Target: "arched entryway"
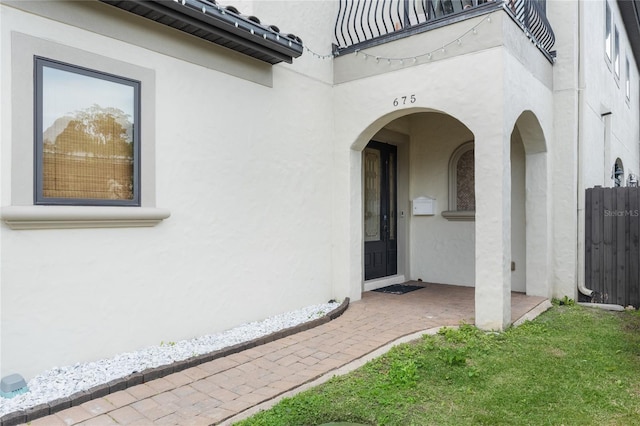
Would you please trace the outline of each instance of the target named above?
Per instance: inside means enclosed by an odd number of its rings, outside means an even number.
[[[366,144],[355,145],[351,148],[359,153],[361,173],[361,214],[359,218],[362,231],[362,289],[366,291],[387,285],[413,280],[420,280],[427,283],[448,284],[473,287],[475,272],[475,232],[473,204],[460,203],[460,211],[449,199],[456,196],[456,181],[452,182],[451,176],[457,177],[455,169],[460,161],[451,162],[463,146],[467,154],[460,157],[466,161],[471,145],[471,180],[458,182],[458,186],[470,186],[473,199],[473,133],[460,121],[446,112],[424,111],[408,111],[406,115],[381,123]],[[418,210],[417,203],[426,201],[431,205],[432,210]]]
[[[549,297],[550,293],[548,277],[549,230],[548,209],[548,172],[546,140],[538,119],[532,111],[525,111],[518,118],[511,134],[510,157],[511,169],[511,291],[524,292],[529,295]]]
[[[501,133],[499,124],[471,118],[468,127],[464,121],[446,112],[415,108],[382,116],[365,128],[351,146],[350,155],[351,184],[350,189],[351,258],[350,292],[358,299],[363,291],[416,279],[431,283],[475,287],[475,315],[477,325],[487,329],[502,329],[511,322],[510,293],[515,290],[531,295],[549,297],[550,228],[548,195],[550,191],[545,137],[536,115],[527,110],[512,121],[511,133]],[[396,196],[397,270],[395,274],[365,281],[364,267],[365,257],[365,148],[372,141],[393,146],[396,152]],[[458,187],[450,184],[453,175],[458,179],[457,165],[461,162],[461,176],[469,175],[467,168],[472,164],[475,205],[462,201],[461,206],[473,205],[477,210],[455,210],[457,202],[449,203]],[[432,202],[433,212],[414,214],[414,202],[422,198]],[[511,257],[515,263],[515,272],[521,273],[520,287],[512,287]]]

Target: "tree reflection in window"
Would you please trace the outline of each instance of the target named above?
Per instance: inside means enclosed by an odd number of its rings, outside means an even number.
[[[139,143],[135,125],[138,109],[139,83],[117,77],[38,58],[36,91],[38,112],[36,137],[37,141],[36,202],[43,204],[125,204],[139,205],[138,170],[137,162]]]

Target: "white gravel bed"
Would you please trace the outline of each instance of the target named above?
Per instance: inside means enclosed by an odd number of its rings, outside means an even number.
[[[274,316],[264,320],[253,322],[219,333],[176,342],[164,342],[160,345],[151,347],[138,351],[119,354],[112,358],[61,367],[55,367],[35,377],[28,382],[28,392],[9,398],[0,397],[0,417],[6,414],[56,400],[110,381],[121,378],[133,373],[160,366],[217,350],[261,337],[265,335],[319,318],[338,307],[340,303],[327,303],[311,306],[298,310]]]

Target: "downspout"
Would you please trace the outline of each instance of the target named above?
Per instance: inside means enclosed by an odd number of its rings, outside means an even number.
[[[584,86],[585,85],[583,57],[581,53],[582,45],[582,32],[584,16],[581,7],[581,2],[577,2],[578,14],[577,35],[578,50],[577,48],[578,62],[577,76],[578,82],[578,99],[577,148],[577,155],[578,159],[577,168],[577,212],[576,229],[578,238],[576,240],[576,270],[577,286],[580,293],[590,298],[594,295],[594,291],[586,287],[584,281],[584,270],[580,271],[579,269],[584,267],[584,246],[582,252],[580,249],[581,245],[580,238],[581,216],[584,211],[584,180],[582,174],[584,155],[581,145],[581,131],[583,127],[584,117],[584,109],[582,105]],[[583,256],[583,261],[581,262],[580,256]],[[584,220],[582,224],[584,227]],[[582,237],[584,240],[584,233]]]

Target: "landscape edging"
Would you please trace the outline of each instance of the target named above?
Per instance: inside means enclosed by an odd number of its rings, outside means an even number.
[[[349,305],[350,298],[346,299],[336,308],[319,318],[277,331],[264,336],[208,353],[195,356],[184,360],[134,373],[88,389],[84,391],[77,392],[67,397],[61,398],[26,409],[5,414],[0,420],[0,426],[14,426],[41,418],[83,403],[124,389],[169,375],[208,362],[283,338],[319,326],[337,318],[345,312]]]

